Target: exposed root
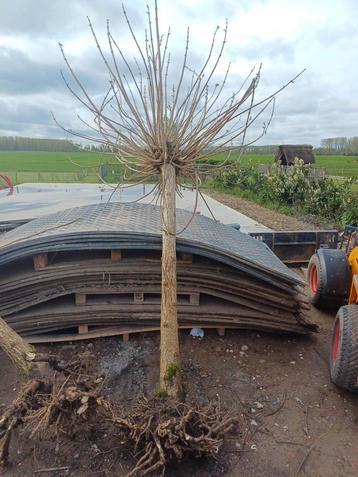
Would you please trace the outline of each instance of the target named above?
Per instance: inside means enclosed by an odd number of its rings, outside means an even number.
[[[156,470],[160,470],[164,473],[168,464],[180,462],[187,454],[197,458],[203,456],[216,457],[223,443],[223,436],[231,430],[237,422],[234,417],[222,414],[219,406],[209,405],[205,407],[193,406],[164,398],[156,398],[149,400],[143,399],[129,414],[121,416],[114,416],[113,423],[122,430],[122,440],[133,446],[137,456],[140,456],[134,468],[126,477],[138,475],[145,476]]]
[[[11,438],[13,430],[19,426],[25,424],[30,433],[30,438],[43,434],[49,429],[56,434],[60,431],[71,438],[77,430],[85,431],[90,424],[95,422],[101,409],[109,411],[109,405],[101,393],[103,381],[103,377],[94,377],[84,373],[88,373],[90,357],[90,353],[84,353],[66,365],[60,365],[54,360],[54,368],[58,370],[53,373],[51,380],[33,379],[24,386],[20,394],[0,419],[0,440],[2,441],[0,449],[0,465],[7,465]]]
[[[69,363],[60,363],[55,359],[47,361],[57,370],[52,372],[50,379],[34,379],[24,386],[19,396],[7,410],[0,419],[0,465],[7,465],[12,433],[16,427],[23,425],[30,439],[42,436],[48,432],[58,439],[67,438],[88,434],[105,424],[108,433],[108,426],[112,435],[119,434],[118,448],[124,445],[132,450],[137,458],[137,463],[127,477],[138,475],[144,476],[157,471],[164,473],[168,465],[181,462],[185,456],[201,457],[202,456],[215,457],[222,446],[224,435],[230,431],[236,423],[236,419],[222,412],[219,405],[198,406],[175,401],[167,397],[157,397],[150,400],[143,399],[128,413],[114,412],[110,402],[102,393],[103,377],[97,377],[90,374],[90,369],[93,365],[90,353],[85,353]]]

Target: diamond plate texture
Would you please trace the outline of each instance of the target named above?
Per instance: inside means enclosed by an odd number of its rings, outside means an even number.
[[[38,254],[41,247],[49,243],[58,244],[59,250],[66,241],[72,240],[72,250],[80,249],[84,240],[99,241],[105,238],[113,240],[122,238],[127,236],[135,241],[160,240],[162,230],[161,221],[161,208],[155,205],[128,203],[109,203],[77,207],[39,218],[2,235],[0,239],[0,264],[12,261],[21,250],[27,250],[26,254],[30,255],[33,248]],[[188,227],[177,238],[178,245],[190,246],[195,254],[195,249],[205,250],[220,257],[227,257],[273,275],[286,279],[287,282],[302,283],[301,279],[280,261],[265,244],[233,228],[216,222],[204,216],[195,215]],[[191,213],[177,208],[177,231],[182,230],[188,223],[192,217]]]

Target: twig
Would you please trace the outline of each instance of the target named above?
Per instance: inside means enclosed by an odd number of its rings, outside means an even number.
[[[300,463],[298,468],[294,476],[294,477],[298,477],[300,473],[308,459],[310,455],[320,439],[326,435],[329,431],[328,431],[324,433],[315,440],[309,448],[304,457]]]
[[[303,467],[306,462],[312,451],[315,446],[316,443],[313,443],[309,448],[307,452],[301,462],[296,472],[294,477],[298,477]]]
[[[34,473],[41,473],[52,472],[64,470],[70,470],[71,468],[71,466],[62,466],[60,467],[55,467],[39,469],[34,471]]]
[[[286,391],[283,396],[283,398],[280,405],[274,410],[263,415],[264,418],[277,414],[283,407],[285,403],[287,395]]]

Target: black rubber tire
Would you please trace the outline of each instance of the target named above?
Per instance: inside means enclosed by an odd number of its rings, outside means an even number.
[[[332,335],[330,359],[330,371],[332,381],[338,386],[347,390],[358,393],[358,386],[357,382],[358,374],[358,305],[352,305],[342,306],[338,311]],[[337,337],[336,333],[337,327],[339,330],[339,336]]]
[[[309,293],[312,303],[319,308],[331,308],[336,309],[345,304],[350,287],[351,275],[350,268],[348,264],[345,252],[341,250],[329,249],[321,249],[311,257],[308,267],[307,277]],[[316,275],[316,286],[313,286],[314,279]]]

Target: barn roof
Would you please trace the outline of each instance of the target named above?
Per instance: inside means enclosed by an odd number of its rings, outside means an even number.
[[[300,158],[307,164],[315,162],[315,158],[313,152],[313,146],[304,144],[302,145],[282,145],[278,146],[278,150],[276,154],[276,160],[283,164],[292,164],[295,158],[296,157]]]

